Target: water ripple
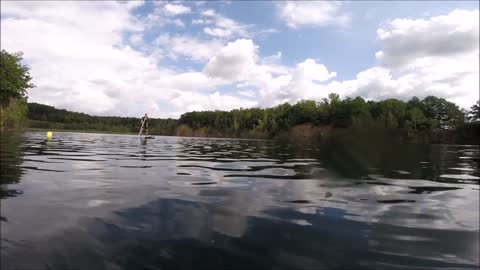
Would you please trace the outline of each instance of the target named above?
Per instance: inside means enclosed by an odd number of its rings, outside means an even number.
[[[1,232],[2,270],[6,260],[11,267],[21,269],[31,265],[54,265],[58,268],[120,269],[135,268],[192,268],[192,262],[201,269],[226,269],[236,267],[244,269],[323,269],[363,269],[397,267],[418,269],[473,268],[479,266],[479,196],[480,174],[478,158],[480,146],[343,144],[302,145],[264,140],[250,140],[162,137],[147,141],[138,140],[138,136],[64,133],[56,133],[52,140],[46,140],[43,133],[33,132],[7,138],[2,133],[0,198],[2,203]]]

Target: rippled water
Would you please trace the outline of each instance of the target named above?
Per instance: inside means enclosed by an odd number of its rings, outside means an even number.
[[[345,143],[337,142],[302,146],[271,141],[253,140],[161,137],[146,141],[139,140],[136,136],[64,133],[56,133],[52,141],[46,141],[43,133],[1,134],[1,269],[293,269],[477,269],[479,265],[479,146],[439,145],[400,145],[380,143]]]

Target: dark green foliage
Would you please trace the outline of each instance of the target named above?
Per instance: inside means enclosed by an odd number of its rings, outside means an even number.
[[[430,127],[439,127],[448,129],[452,129],[459,125],[463,123],[465,117],[463,112],[458,108],[458,106],[451,102],[449,102],[442,98],[438,98],[433,96],[429,96],[422,100],[423,110],[425,116],[430,119]]]
[[[476,101],[478,102],[472,106],[470,111],[467,114],[467,120],[472,122],[476,122],[480,121],[480,101]]]
[[[26,90],[34,86],[30,81],[32,79],[29,73],[29,68],[21,64],[22,58],[22,53],[9,53],[5,50],[1,50],[0,55],[0,106],[5,107],[9,105],[10,99],[20,99],[28,97]]]
[[[150,134],[174,135],[177,127],[181,125],[187,125],[195,130],[204,129],[212,134],[217,134],[225,136],[240,136],[246,131],[259,132],[267,136],[273,136],[279,132],[300,124],[327,125],[344,128],[351,127],[367,129],[371,127],[386,128],[406,128],[412,130],[422,130],[434,128],[454,129],[463,125],[463,114],[456,105],[445,100],[433,97],[428,97],[422,100],[414,97],[407,102],[395,99],[389,99],[377,102],[373,101],[366,102],[362,97],[340,99],[337,94],[330,94],[328,98],[318,102],[311,100],[302,100],[293,105],[287,103],[264,109],[259,108],[239,109],[228,111],[215,111],[189,112],[181,115],[180,119],[151,119]],[[34,127],[45,127],[46,123],[53,122],[58,123],[54,127],[58,128],[76,130],[87,130],[137,133],[141,124],[139,118],[119,117],[99,117],[56,109],[49,106],[33,103],[29,103],[28,119],[38,120],[30,125]]]
[[[25,119],[27,108],[26,104],[27,94],[26,90],[34,85],[30,82],[32,78],[29,73],[29,68],[21,63],[22,59],[22,53],[9,53],[2,49],[0,52],[0,129],[7,128],[15,128],[21,126]]]
[[[368,124],[372,124],[386,128],[405,128],[417,130],[421,129],[438,128],[452,129],[463,124],[463,113],[456,105],[443,99],[430,96],[422,100],[415,97],[407,102],[395,99],[389,99],[377,102],[373,101],[366,102],[362,97],[340,99],[337,94],[330,94],[328,98],[318,102],[310,100],[302,100],[294,105],[282,104],[275,107],[263,109],[256,108],[248,109],[237,109],[229,112],[221,111],[187,112],[180,117],[179,123],[186,124],[195,129],[202,128],[212,128],[222,131],[234,131],[259,129],[273,134],[280,130],[285,130],[293,126],[305,123],[311,123],[317,125],[332,125],[336,127],[349,127],[355,124],[359,126]]]
[[[407,120],[405,122],[406,127],[408,128],[412,128],[415,130],[422,126],[427,122],[422,110],[417,107],[414,107],[407,110],[406,115]]]

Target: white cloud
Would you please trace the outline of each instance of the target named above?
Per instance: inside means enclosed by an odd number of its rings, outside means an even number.
[[[377,36],[382,42],[384,48],[376,55],[383,65],[387,67],[397,68],[427,58],[453,58],[460,55],[474,53],[478,51],[479,34],[479,10],[470,11],[466,10],[455,10],[447,15],[429,18],[430,19],[395,19],[377,30]]]
[[[211,23],[211,21],[202,19],[193,19],[192,22],[192,24],[196,25],[197,24],[201,25],[202,24],[206,24]]]
[[[241,23],[217,13],[214,9],[207,9],[200,12],[200,18],[191,20],[193,25],[205,25],[203,32],[208,35],[218,38],[221,38],[226,40],[230,40],[238,38],[251,38],[254,36],[266,36],[274,33],[278,33],[278,30],[272,28],[266,29],[255,29],[253,25]]]
[[[95,112],[113,109],[115,104],[114,100],[103,92],[103,88],[88,83],[88,79],[95,73],[100,74],[108,73],[107,69],[121,69],[127,66],[137,67],[141,65],[149,66],[148,59],[137,59],[137,54],[128,48],[111,48],[121,42],[121,38],[113,32],[134,29],[130,26],[134,19],[129,14],[130,7],[116,3],[97,2],[93,5],[78,2],[74,7],[65,3],[58,3],[55,8],[55,12],[48,12],[53,9],[44,9],[42,5],[25,2],[2,3],[2,14],[13,16],[2,20],[2,48],[12,51],[23,51],[32,69],[32,74],[37,87],[28,92],[31,98],[38,101],[61,103],[65,104],[76,103],[77,110],[83,110],[90,99],[95,98],[99,106],[95,106],[86,111]],[[103,24],[92,28],[82,21],[87,19],[72,15],[85,13],[89,16],[101,16]],[[113,64],[107,67],[104,63]],[[57,37],[69,37],[61,39]]]
[[[135,46],[145,46],[143,39],[143,34],[139,33],[135,33],[130,36],[129,39],[130,44],[131,44]]]
[[[174,24],[179,27],[183,28],[185,27],[185,23],[180,19],[176,19],[172,21],[173,23]]]
[[[23,51],[37,87],[29,91],[29,100],[87,113],[136,116],[143,114],[146,108],[152,116],[178,116],[185,111],[274,105],[283,102],[295,102],[303,98],[323,98],[333,91],[344,97],[359,95],[369,99],[397,98],[406,99],[414,95],[421,97],[431,94],[449,99],[465,107],[471,106],[478,97],[479,52],[478,47],[478,11],[457,10],[446,15],[419,20],[409,19],[396,19],[381,26],[377,33],[382,49],[375,54],[379,64],[360,72],[352,80],[334,81],[336,74],[316,60],[308,59],[290,67],[282,65],[282,52],[263,57],[259,53],[259,46],[251,39],[236,38],[248,34],[249,27],[224,17],[211,10],[204,10],[197,22],[213,32],[218,28],[215,39],[205,39],[197,36],[165,33],[148,43],[148,30],[158,23],[174,23],[177,18],[166,16],[163,2],[151,13],[140,20],[130,12],[139,5],[127,2],[16,2],[1,2],[1,47],[9,51]],[[180,66],[173,68],[164,66],[168,58],[183,57],[205,65],[202,71]],[[222,93],[221,89],[230,89],[229,94]],[[226,40],[234,40],[225,45]]]
[[[202,10],[201,15],[204,16],[211,17],[215,17],[219,15],[212,9],[208,9],[203,11]]]
[[[240,88],[249,87],[249,90],[240,90],[238,94],[247,97],[259,97],[259,105],[264,106],[270,106],[285,102],[295,102],[303,98],[317,98],[326,97],[330,92],[323,83],[336,76],[336,73],[328,71],[324,65],[316,63],[314,59],[307,59],[297,65],[294,69],[290,70],[286,67],[279,64],[282,55],[280,51],[274,55],[266,57],[262,59],[258,55],[258,46],[254,44],[252,40],[243,39],[239,39],[229,43],[218,52],[218,54],[211,58],[204,69],[204,73],[213,78],[220,78],[232,83],[239,82],[235,87]]]
[[[172,99],[172,103],[178,108],[182,108],[183,111],[189,111],[218,110],[229,110],[233,108],[239,108],[241,107],[246,108],[256,106],[257,102],[251,100],[230,95],[225,95],[221,94],[217,91],[212,94],[204,95],[197,93],[192,93],[178,92],[176,97]],[[178,116],[181,113],[177,113]]]
[[[241,39],[229,43],[220,50],[219,54],[210,59],[204,70],[206,74],[212,77],[217,77],[229,80],[241,78],[245,73],[255,65],[256,50],[257,48],[251,40]]]
[[[336,72],[329,72],[324,65],[316,63],[316,61],[312,59],[307,59],[303,62],[298,64],[292,72],[286,75],[281,75],[270,81],[276,83],[270,83],[259,92],[262,98],[262,104],[265,106],[271,106],[286,102],[293,103],[303,99],[319,99],[327,96],[333,90],[320,83],[327,81],[336,76]]]
[[[363,90],[358,93],[378,98],[384,98],[388,96],[394,96],[404,98],[415,95],[419,96],[434,95],[444,97],[465,107],[470,106],[479,96],[479,10],[453,10],[450,14],[423,19],[396,19],[389,22],[377,30],[377,36],[384,48],[375,55],[382,67],[375,70],[381,70],[384,75],[375,77],[370,85],[365,85]]]
[[[208,60],[216,54],[223,47],[223,43],[218,40],[204,40],[188,36],[179,36],[181,35],[174,36],[170,36],[169,34],[161,35],[155,39],[154,44],[160,46],[164,47],[169,52],[169,56],[174,59],[180,56],[186,57],[196,61],[204,61]]]
[[[191,8],[180,4],[166,4],[164,7],[165,13],[170,16],[174,16],[191,13]]]
[[[180,19],[175,17],[186,14],[193,13],[190,7],[179,4],[173,4],[160,1],[153,2],[155,7],[147,16],[142,16],[141,19],[145,25],[147,29],[162,27],[166,25],[172,24],[184,29],[185,23]]]
[[[139,32],[144,26],[130,14],[131,6],[117,2],[43,2],[39,4],[35,2],[2,2],[2,16],[1,47],[9,51],[23,51],[30,66],[36,88],[29,90],[29,100],[72,110],[101,115],[142,115],[146,107],[152,109],[152,116],[170,116],[185,109],[175,107],[171,101],[179,91],[188,96],[201,94],[196,91],[213,89],[223,82],[210,78],[200,72],[179,72],[157,66],[158,59],[135,50],[122,43],[122,35],[126,32],[133,33],[128,41],[140,44],[142,40]],[[92,28],[91,24],[96,18],[102,18],[102,22]],[[72,14],[85,14],[92,19],[86,19]],[[158,104],[168,104],[173,107],[166,108]]]
[[[342,81],[334,81],[327,83],[316,83],[311,75],[317,75],[320,82],[333,76],[325,67],[314,64],[313,60],[299,64],[294,72],[289,75],[277,77],[273,81],[283,78],[283,86],[281,82],[279,87],[272,87],[260,90],[263,104],[269,105],[284,102],[294,102],[302,98],[317,98],[324,97],[333,91],[343,96],[361,96],[367,99],[379,100],[389,98],[396,98],[405,100],[415,96],[422,98],[428,95],[443,97],[465,108],[471,106],[479,97],[479,15],[478,10],[456,10],[446,15],[434,17],[427,19],[396,19],[382,26],[377,32],[378,38],[382,43],[383,49],[374,54],[379,61],[379,66],[375,66],[358,73],[355,79]]]
[[[196,20],[196,23],[203,24],[211,24],[211,26],[208,26],[203,29],[203,32],[209,35],[216,37],[224,38],[239,37],[249,37],[250,35],[249,31],[248,31],[251,26],[240,23],[233,20],[225,17],[217,13],[213,9],[209,9],[201,11],[200,15],[205,18],[201,21]]]
[[[346,26],[350,21],[350,17],[341,11],[342,2],[330,1],[287,1],[278,3],[279,14],[280,18],[284,20],[289,27],[296,28],[309,25],[318,26],[334,25],[341,26]]]
[[[256,97],[256,91],[252,90],[239,90],[238,93],[240,95],[248,98],[252,98]]]
[[[132,1],[127,1],[125,4],[127,5],[129,9],[134,9],[142,6],[143,4],[144,6],[145,0],[130,0]]]
[[[294,77],[303,80],[314,81],[321,82],[329,80],[331,78],[336,76],[336,72],[329,72],[325,66],[320,64],[317,64],[315,60],[311,59],[308,59],[303,62],[297,65],[294,75]]]
[[[254,44],[252,40],[246,39],[238,39],[235,41],[229,43],[218,52],[218,54],[211,58],[205,67],[203,72],[212,78],[220,78],[231,83],[240,82],[238,85],[260,88],[269,87],[274,79],[274,76],[282,75],[288,73],[288,68],[278,63],[262,61],[261,57],[258,56],[258,46]],[[278,53],[276,57],[280,57]]]
[[[281,61],[282,57],[282,52],[278,51],[276,54],[269,56],[265,57],[263,61],[265,63],[269,64],[269,63],[273,64],[277,64]]]
[[[322,83],[327,81],[336,76],[336,73],[328,71],[324,65],[316,63],[314,59],[307,59],[291,70],[279,63],[281,59],[282,53],[280,52],[262,59],[258,54],[258,46],[254,44],[252,40],[243,39],[239,39],[229,43],[218,52],[218,54],[211,58],[204,69],[204,73],[213,78],[220,78],[232,83],[241,82],[236,84],[237,90],[246,87],[251,88],[248,90],[239,90],[238,94],[247,98],[258,97],[260,106],[270,106],[285,102],[295,102],[303,98],[317,98],[326,97],[330,92]]]
[[[215,28],[205,27],[203,30],[206,34],[217,37],[227,37],[231,35],[232,35],[232,31],[228,30],[230,29]]]

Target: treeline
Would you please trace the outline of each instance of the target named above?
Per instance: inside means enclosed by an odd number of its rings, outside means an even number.
[[[282,130],[287,130],[294,126],[306,123],[310,123],[320,126],[330,126],[344,128],[353,126],[367,128],[373,126],[383,128],[403,128],[413,130],[438,129],[447,129],[452,130],[480,120],[478,103],[473,106],[470,111],[462,111],[457,105],[442,98],[429,96],[421,100],[415,97],[406,102],[395,99],[388,99],[381,101],[365,101],[362,97],[340,99],[337,94],[330,94],[329,97],[320,101],[304,100],[292,105],[287,103],[266,109],[255,108],[249,109],[237,109],[229,111],[215,111],[189,112],[180,116],[179,124],[183,124],[195,129],[206,128],[213,129],[229,134],[234,134],[242,130],[255,130],[266,132],[271,136]]]
[[[320,127],[368,129],[403,129],[411,132],[440,129],[473,134],[479,134],[480,124],[479,103],[475,104],[470,111],[461,110],[457,105],[442,98],[429,96],[421,100],[415,97],[406,102],[395,99],[388,99],[381,101],[365,101],[362,97],[341,99],[335,94],[331,94],[321,101],[303,100],[293,105],[286,103],[270,108],[235,109],[230,111],[215,111],[189,112],[184,114],[178,119],[151,119],[150,134],[163,135],[177,135],[196,136],[273,138],[280,133],[288,131],[303,124]],[[69,111],[35,103],[28,103],[28,111],[29,127],[33,128],[129,133],[137,133],[140,126],[140,119],[131,117],[109,117],[91,116],[87,114]]]
[[[62,109],[57,109],[51,106],[35,103],[28,103],[28,111],[27,116],[29,120],[28,127],[32,128],[72,130],[83,131],[96,131],[107,132],[130,133],[138,133],[140,125],[140,119],[131,117],[112,117],[92,116],[84,113],[72,112]],[[150,133],[161,135],[174,135],[178,120],[174,119],[150,119]]]

